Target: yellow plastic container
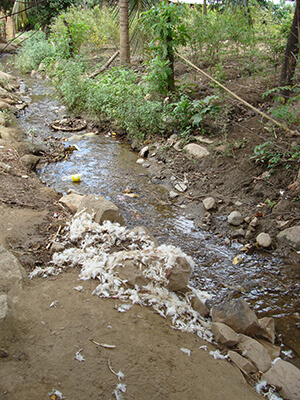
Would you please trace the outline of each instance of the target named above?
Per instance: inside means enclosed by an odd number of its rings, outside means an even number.
[[[76,174],[72,175],[72,181],[75,182],[80,182],[81,180],[81,178],[79,174]]]

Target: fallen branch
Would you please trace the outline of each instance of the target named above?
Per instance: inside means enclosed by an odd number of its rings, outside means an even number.
[[[275,120],[275,119],[261,111],[237,95],[229,89],[227,88],[215,79],[205,72],[188,60],[182,56],[177,53],[177,56],[183,60],[185,62],[207,77],[231,95],[251,109],[269,120],[278,126],[282,128],[294,136],[300,136],[300,133],[297,131],[293,131],[285,126],[285,125]]]
[[[119,54],[120,51],[118,49],[110,58],[106,63],[97,70],[88,76],[89,80],[91,78],[93,78],[99,74],[100,73],[104,71],[115,59]]]

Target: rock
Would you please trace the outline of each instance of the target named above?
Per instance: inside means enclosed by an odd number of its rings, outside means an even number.
[[[125,225],[123,218],[117,206],[105,198],[100,196],[90,195],[83,197],[80,203],[78,208],[78,212],[85,210],[89,214],[94,215],[94,221],[101,224],[106,220],[119,223],[121,225]]]
[[[266,380],[268,384],[273,385],[280,388],[279,393],[284,399],[295,400],[299,400],[300,388],[300,369],[299,369],[290,363],[279,359],[275,364],[269,371],[262,375],[262,380]]]
[[[16,109],[11,105],[4,101],[0,101],[0,111],[7,111],[14,112]]]
[[[171,291],[186,291],[191,272],[191,264],[185,256],[176,254],[177,250],[168,249],[167,252],[172,254],[166,254],[166,246],[160,246],[158,247],[151,247],[150,249],[125,251],[117,252],[110,255],[106,264],[107,268],[114,268],[120,278],[125,281],[128,286],[133,287],[136,285],[143,286],[153,281],[166,287]],[[163,272],[163,276],[158,281],[153,276],[153,271],[158,268]]]
[[[139,155],[140,157],[145,158],[148,156],[149,152],[149,146],[146,146],[140,150]]]
[[[254,232],[253,234],[252,230],[247,230],[245,234],[245,239],[248,240],[253,238],[254,236]]]
[[[272,361],[279,357],[280,355],[281,350],[280,347],[276,346],[273,344],[267,341],[261,339],[257,339],[258,342],[265,347],[265,348],[268,352]]]
[[[51,253],[54,253],[61,252],[65,250],[65,246],[62,244],[57,242],[53,242],[50,249]]]
[[[191,299],[191,304],[193,309],[199,313],[202,317],[208,317],[209,315],[209,310],[206,306],[198,297],[199,296],[193,296]]]
[[[185,192],[187,190],[187,186],[186,184],[182,182],[177,182],[179,183],[174,184],[174,188],[178,191],[181,192]]]
[[[269,234],[265,233],[266,232],[262,232],[256,237],[256,241],[257,243],[260,247],[269,248],[272,243],[272,239]]]
[[[195,140],[196,140],[203,143],[209,144],[213,144],[214,142],[214,141],[208,138],[206,138],[202,136],[195,136]]]
[[[290,228],[288,228],[284,230],[277,235],[277,239],[293,247],[296,251],[300,251],[300,225],[297,225]]]
[[[185,146],[184,146],[183,150],[198,158],[203,158],[210,155],[209,151],[204,147],[197,144],[191,143]]]
[[[227,353],[230,359],[241,371],[247,375],[257,372],[257,368],[252,364],[252,362],[247,359],[236,352],[231,350],[229,350],[228,353]]]
[[[271,359],[269,354],[265,347],[260,344],[259,342],[254,339],[240,333],[240,341],[238,347],[243,353],[246,358],[250,359],[253,364],[257,367],[259,371],[266,372],[271,366]]]
[[[171,190],[169,193],[169,197],[172,199],[173,199],[179,196],[180,195],[176,192]]]
[[[63,204],[68,207],[69,210],[74,214],[76,213],[82,200],[84,197],[85,196],[75,193],[72,192],[72,193],[66,195],[59,199],[59,202]]]
[[[231,225],[238,226],[242,224],[243,222],[243,218],[240,212],[238,211],[234,211],[232,212],[231,212],[227,219],[229,224]]]
[[[289,212],[293,209],[294,205],[290,200],[285,199],[281,199],[272,209],[272,212],[281,213]]]
[[[0,337],[9,335],[15,331],[15,327],[17,320],[17,315],[13,304],[9,297],[5,294],[0,294]]]
[[[23,165],[29,170],[30,170],[34,171],[36,168],[36,166],[40,160],[40,157],[30,154],[24,154],[20,159]]]
[[[254,217],[249,224],[250,226],[250,227],[254,228],[258,226],[259,222],[258,218],[256,217]]]
[[[134,240],[136,237],[136,240],[139,240],[143,242],[149,242],[153,245],[157,247],[158,246],[158,242],[156,239],[148,229],[149,228],[147,228],[143,226],[136,226],[128,232],[128,237]]]
[[[139,158],[138,160],[137,158],[136,164],[138,164],[142,165],[143,164],[145,160],[143,158]]]
[[[24,95],[28,92],[29,88],[28,87],[25,83],[21,83],[19,89],[20,94]]]
[[[25,280],[26,274],[25,270],[16,257],[10,252],[0,245],[0,292],[8,293],[13,296],[17,295],[19,291],[23,286],[23,281]]]
[[[212,197],[207,197],[209,198],[205,198],[202,202],[205,209],[206,210],[208,211],[216,208],[216,202],[214,198]]]
[[[214,335],[215,339],[218,344],[221,344],[228,347],[232,347],[239,343],[239,337],[235,331],[228,326],[222,323],[218,322],[214,322],[211,327],[211,330]]]
[[[235,332],[240,333],[244,333],[249,335],[253,335],[257,333],[259,329],[259,325],[258,320],[254,312],[250,308],[246,302],[242,298],[238,298],[232,300],[228,302],[225,302],[217,306],[212,309],[212,314],[213,322],[220,322],[225,324],[231,327]]]
[[[180,140],[176,142],[173,147],[174,147],[175,150],[180,151],[181,151],[182,140]]]
[[[236,229],[236,231],[235,229],[231,235],[232,238],[245,237],[245,231],[242,229]]]
[[[1,127],[0,132],[0,138],[1,138],[7,141],[12,141],[19,140],[23,138],[24,138],[24,134],[20,132],[20,130],[15,128],[9,127]]]
[[[275,343],[276,332],[275,331],[275,322],[273,318],[269,317],[265,317],[258,319],[258,322],[260,326],[260,328],[258,333],[258,337],[259,336],[267,340],[273,344]]]

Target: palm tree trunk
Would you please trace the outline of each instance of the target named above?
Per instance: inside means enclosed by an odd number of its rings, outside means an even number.
[[[280,86],[284,86],[291,85],[297,63],[297,57],[299,50],[299,41],[298,18],[299,2],[298,0],[289,36],[287,42],[284,59],[282,66],[280,80]],[[280,94],[284,97],[289,95],[290,91],[288,90],[283,90]]]
[[[129,30],[129,25],[128,4],[128,0],[119,0],[119,7],[120,29],[120,62],[122,66],[126,66],[130,65],[130,53]]]

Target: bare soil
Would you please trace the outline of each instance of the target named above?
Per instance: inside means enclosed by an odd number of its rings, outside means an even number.
[[[59,391],[68,399],[116,399],[114,391],[119,383],[127,384],[123,399],[192,399],[252,400],[260,397],[235,367],[225,360],[214,360],[208,351],[199,348],[203,345],[213,348],[196,336],[171,329],[169,322],[156,314],[151,309],[135,306],[125,313],[117,312],[118,300],[112,299],[104,300],[90,294],[98,283],[91,281],[79,282],[76,271],[70,271],[54,278],[26,280],[19,295],[15,300],[18,321],[13,331],[1,339],[0,348],[7,350],[8,356],[0,359],[0,399],[18,400],[22,398],[43,399],[60,397],[50,394],[54,388]],[[219,126],[215,126],[214,142],[210,147],[212,156],[200,161],[175,150],[167,141],[160,138],[151,138],[151,144],[164,150],[156,153],[156,176],[160,175],[162,181],[173,175],[183,178],[187,176],[190,188],[179,199],[200,226],[205,224],[207,230],[225,239],[232,235],[228,227],[217,218],[222,212],[236,209],[236,201],[243,203],[237,207],[242,214],[251,217],[258,216],[260,222],[256,232],[265,231],[273,237],[279,232],[277,221],[287,221],[290,226],[299,224],[299,191],[298,187],[288,188],[296,181],[299,167],[295,162],[289,170],[283,165],[274,169],[268,178],[262,176],[267,167],[250,159],[255,145],[274,138],[274,133],[266,131],[261,119],[241,105],[235,105],[226,122],[226,135],[218,133]],[[23,154],[34,152],[24,141],[7,141],[0,139],[0,161],[11,166],[14,172],[0,168],[0,242],[17,257],[28,272],[38,266],[45,266],[51,258],[51,243],[57,232],[72,215],[58,203],[60,195],[40,182],[34,172],[25,168],[20,159]],[[220,200],[218,209],[204,221],[207,216],[203,210],[202,199],[210,195]],[[290,148],[291,142],[300,145],[300,136],[291,137],[283,130],[277,133],[277,143],[284,149]],[[295,251],[274,241],[273,247],[269,251],[281,252],[297,264],[299,257]],[[257,96],[257,87],[252,80],[252,89],[241,89],[241,96],[257,105],[262,98]],[[284,199],[286,204],[274,212],[274,206]],[[126,376],[120,383],[115,373],[121,371]],[[84,357],[84,361],[75,360],[77,351]],[[85,288],[81,293],[73,288],[80,284]],[[247,78],[241,78],[239,85],[247,86]],[[190,357],[179,349],[191,349]],[[51,154],[42,152],[40,157],[51,158]],[[99,344],[116,345],[115,349],[104,347]],[[264,86],[264,82],[260,81],[255,84]]]

